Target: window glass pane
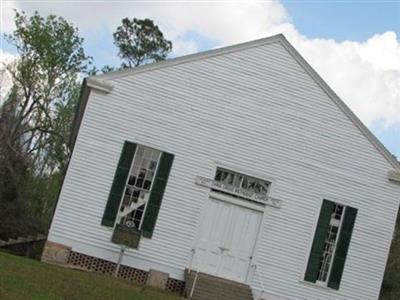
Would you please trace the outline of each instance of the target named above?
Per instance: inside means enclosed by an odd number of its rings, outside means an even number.
[[[140,196],[139,194],[140,199],[144,200],[149,193],[148,191],[143,190],[141,191],[140,192]]]
[[[233,184],[234,186],[239,188],[241,185],[243,178],[243,176],[238,174],[235,175],[234,184]]]
[[[155,160],[151,160],[149,166],[149,170],[155,171],[153,170],[155,170],[157,165],[157,161]]]
[[[151,185],[151,184],[154,174],[152,171],[147,171],[145,178],[144,184],[143,187],[145,190],[149,190]]]
[[[135,154],[135,156],[139,157],[138,158],[142,156],[143,156],[144,151],[144,147],[140,145],[139,145]]]
[[[151,157],[151,160],[156,161],[158,161],[159,157],[161,153],[161,151],[153,149]]]
[[[224,182],[226,179],[228,175],[228,173],[223,171],[221,173],[221,177],[220,182]]]
[[[135,177],[132,173],[129,178],[128,183],[129,185],[134,186],[136,181],[136,175]]]
[[[121,207],[121,211],[125,205],[126,206],[130,205],[131,197],[131,195],[126,193],[123,198],[123,203]]]
[[[140,206],[137,210],[136,210],[134,218],[134,221],[136,228],[139,228],[140,224],[143,214],[145,205]]]
[[[137,187],[141,188],[143,184],[145,175],[146,173],[146,169],[141,168],[139,172],[139,173],[136,183],[136,187]]]
[[[243,189],[247,189],[248,187],[248,179],[245,177],[242,182],[242,187]]]
[[[150,168],[149,167],[149,163],[150,161],[148,157],[144,157],[143,162],[142,160],[141,168],[146,169]]]
[[[216,182],[217,181],[222,181],[221,176],[222,178],[222,174],[223,172],[221,170],[217,169],[215,177]]]
[[[137,198],[139,197],[140,191],[139,189],[134,189],[133,194],[132,192],[132,197],[134,202],[137,202]]]

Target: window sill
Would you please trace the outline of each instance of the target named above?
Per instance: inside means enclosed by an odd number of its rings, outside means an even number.
[[[297,280],[302,284],[307,286],[312,287],[318,288],[326,291],[339,292],[339,290],[334,289],[327,286],[320,285],[316,283],[309,282],[302,279]]]

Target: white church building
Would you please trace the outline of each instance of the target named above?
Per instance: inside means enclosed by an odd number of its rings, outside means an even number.
[[[186,296],[193,299],[342,300],[378,300],[382,280],[394,230],[400,197],[400,166],[397,161],[281,34],[272,37],[92,77],[85,80],[73,134],[73,152],[64,180],[42,258],[46,262],[71,265],[113,275],[120,258],[119,277],[157,286],[170,291],[185,292]],[[121,245],[126,248],[124,255],[120,256]]]

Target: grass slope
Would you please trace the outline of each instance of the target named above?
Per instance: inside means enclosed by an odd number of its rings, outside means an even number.
[[[181,298],[173,294],[142,287],[127,281],[103,275],[73,270],[45,264],[37,261],[15,256],[0,252],[0,299],[4,300],[17,299],[47,300],[48,299],[72,300],[85,299],[115,299],[144,300],[176,300]]]

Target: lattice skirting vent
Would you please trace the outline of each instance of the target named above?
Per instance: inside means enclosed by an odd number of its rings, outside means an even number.
[[[79,267],[86,270],[110,275],[114,274],[116,263],[112,262],[106,260],[83,254],[77,252],[71,251],[68,260],[68,264]],[[146,283],[148,272],[128,266],[122,265],[119,270],[118,277],[138,283],[143,285]],[[169,278],[166,285],[166,290],[172,292],[183,293],[185,282],[180,280]]]
[[[168,278],[166,286],[166,290],[168,291],[180,293],[182,294],[184,290],[185,286],[185,282],[183,281],[171,278]]]

